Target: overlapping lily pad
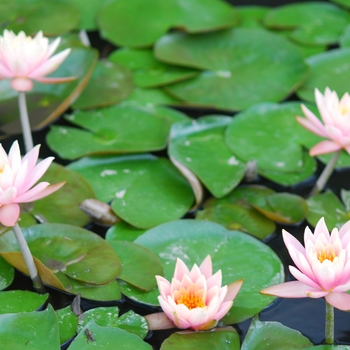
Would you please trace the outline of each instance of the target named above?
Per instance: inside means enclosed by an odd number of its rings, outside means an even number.
[[[230,27],[237,24],[238,20],[238,16],[233,7],[226,3],[216,0],[195,0],[187,1],[185,5],[181,0],[168,0],[165,2],[162,0],[149,0],[146,2],[142,0],[115,0],[107,3],[102,7],[98,18],[102,36],[113,43],[119,46],[126,46],[141,47],[150,46],[160,37],[167,32],[170,28],[177,27],[192,33],[214,30]]]
[[[22,30],[28,35],[32,35],[42,30],[46,36],[53,36],[63,34],[77,27],[79,20],[79,13],[77,8],[68,1],[62,0],[49,1],[43,0],[33,0],[29,1],[13,0],[10,2],[3,0],[0,3],[0,20],[1,26],[13,31],[17,33]],[[62,14],[64,14],[64,20],[62,20]]]
[[[228,193],[239,184],[245,173],[246,165],[234,156],[232,152],[225,143],[224,134],[225,129],[230,123],[233,118],[217,115],[203,117],[195,121],[186,121],[174,124],[171,130],[170,141],[168,151],[169,156],[175,159],[184,165],[194,173],[205,185],[215,197],[222,197]]]
[[[112,240],[113,241],[120,240],[129,241],[134,241],[135,239],[146,231],[146,229],[139,229],[131,225],[130,225],[123,221],[121,221],[116,224],[112,226],[107,230],[105,238],[110,244]]]
[[[59,328],[60,339],[60,343],[62,344],[72,338],[76,333],[77,328],[78,324],[78,319],[77,315],[72,312],[71,306],[67,306],[67,307],[57,310],[57,316]]]
[[[150,230],[136,239],[136,243],[146,246],[157,254],[163,263],[166,278],[171,281],[174,271],[174,265],[177,258],[181,258],[189,267],[195,263],[199,264],[209,253],[212,258],[214,272],[221,268],[223,277],[223,284],[227,284],[242,278],[244,279],[243,285],[235,300],[234,304],[229,313],[223,321],[226,325],[242,321],[252,316],[261,310],[273,300],[271,297],[262,296],[257,292],[263,287],[282,282],[284,278],[283,265],[275,253],[267,246],[249,235],[236,231],[229,231],[220,225],[206,221],[190,220],[181,220],[164,224]],[[135,296],[125,286],[121,286],[124,293],[132,298],[142,301],[142,295]],[[261,275],[262,265],[266,267]]]
[[[256,6],[253,5],[249,6],[243,6],[237,7],[237,10],[239,14],[240,18],[239,26],[244,27],[248,27],[252,28],[259,27],[257,28],[263,27],[263,18],[268,11],[270,7],[262,6]]]
[[[1,257],[0,258],[0,290],[2,290],[8,287],[12,282],[14,278],[14,271],[13,267],[10,264],[6,263],[8,262]]]
[[[64,62],[60,65],[58,69],[49,76],[58,77],[77,77],[77,79],[71,82],[62,84],[46,84],[34,83],[34,88],[26,94],[28,111],[32,129],[38,129],[42,128],[59,116],[65,111],[86,86],[92,72],[97,59],[97,53],[94,49],[83,47],[74,47]],[[16,134],[21,133],[21,127],[19,119],[18,103],[17,98],[18,93],[11,88],[9,80],[2,80],[0,83],[0,113],[2,117],[0,125],[0,132],[4,134]]]
[[[274,102],[282,100],[302,84],[307,75],[308,69],[298,48],[283,37],[274,33],[258,28],[237,28],[217,32],[192,36],[176,32],[162,37],[155,45],[155,54],[158,59],[165,62],[204,70],[197,77],[165,87],[167,91],[183,101],[194,106],[206,106],[229,110],[240,110],[261,102],[269,101]]]
[[[187,79],[197,75],[198,71],[188,68],[175,66],[163,63],[155,59],[153,51],[147,49],[141,50],[126,48],[122,48],[115,51],[108,57],[108,61],[119,63],[129,68],[133,73],[133,79],[136,86],[147,88],[160,86]]]
[[[99,200],[107,202],[112,200],[111,207],[120,218],[133,225],[140,228],[148,228],[182,217],[188,210],[194,202],[194,196],[191,187],[175,167],[166,159],[144,154],[145,155],[87,157],[70,164],[69,167],[84,176],[92,186]]]
[[[68,159],[74,159],[79,158],[85,155],[110,153],[129,153],[144,152],[158,150],[165,148],[172,121],[157,110],[153,112],[138,106],[127,104],[123,104],[96,110],[88,111],[79,111],[71,115],[67,116],[67,119],[76,125],[85,128],[83,130],[67,126],[53,126],[47,136],[47,141],[51,148],[63,158]]]
[[[300,43],[314,45],[327,45],[336,43],[341,34],[350,21],[350,17],[348,13],[337,6],[329,3],[321,2],[307,2],[299,4],[289,4],[272,9],[264,16],[264,23],[267,27],[277,29],[294,29],[289,35],[290,38]]]
[[[297,123],[295,116],[302,114],[299,103],[291,102],[282,104],[260,104],[250,108],[233,118],[231,123],[226,130],[226,141],[229,147],[237,157],[247,162],[252,160],[256,160],[258,168],[258,172],[265,171],[264,175],[269,178],[269,172],[279,173],[283,173],[284,177],[280,182],[284,184],[291,184],[304,180],[312,175],[315,169],[315,164],[311,157],[304,153],[302,145],[307,142],[315,144],[321,139],[305,129]],[[311,167],[306,166],[311,163]],[[245,137],[248,133],[249,137]]]

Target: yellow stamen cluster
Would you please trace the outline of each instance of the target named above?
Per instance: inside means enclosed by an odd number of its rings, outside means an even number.
[[[317,256],[318,260],[322,263],[325,260],[330,260],[332,263],[336,256],[335,253],[333,249],[331,251],[329,250],[326,251],[323,247],[323,250],[321,252],[317,252]]]
[[[183,304],[189,308],[187,309],[191,309],[199,307],[201,308],[205,307],[205,304],[202,297],[198,295],[198,293],[197,292],[191,293],[187,290],[182,288],[179,292],[180,294],[176,301],[177,304]]]

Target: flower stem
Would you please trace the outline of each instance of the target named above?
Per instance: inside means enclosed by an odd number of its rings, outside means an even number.
[[[24,140],[26,152],[29,152],[34,146],[31,131],[28,114],[25,92],[19,92],[18,98],[20,114],[20,118]]]
[[[325,340],[326,344],[334,344],[334,307],[330,304],[327,301],[326,304],[326,314],[325,333]]]
[[[340,155],[341,151],[342,150],[337,150],[339,151],[334,152],[332,157],[324,169],[310,193],[309,196],[310,197],[317,194],[322,191],[324,187],[332,173],[335,167],[335,165]]]
[[[27,243],[19,226],[17,222],[16,225],[12,227],[14,233],[18,243],[31,278],[33,282],[33,285],[36,291],[40,293],[44,293],[45,291],[44,287],[38,273],[37,267],[36,266],[34,260]]]

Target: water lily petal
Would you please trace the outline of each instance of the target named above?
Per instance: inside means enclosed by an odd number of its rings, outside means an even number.
[[[17,223],[20,213],[20,209],[19,205],[15,203],[11,203],[11,204],[4,205],[0,207],[0,223],[5,226],[11,227],[15,225]]]
[[[346,293],[345,293],[332,292],[325,296],[326,301],[338,309],[346,311],[349,311],[350,309],[350,295]]]
[[[306,291],[310,290],[310,286],[306,285],[306,284],[299,281],[291,281],[279,284],[265,288],[259,292],[262,294],[281,297],[292,298],[303,298],[307,296]]]

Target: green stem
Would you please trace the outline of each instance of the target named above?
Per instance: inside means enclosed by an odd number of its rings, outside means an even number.
[[[34,146],[32,136],[29,120],[27,107],[26,100],[25,92],[19,92],[18,99],[19,104],[20,118],[24,140],[25,145],[26,153],[30,151]]]
[[[325,333],[325,340],[326,344],[334,344],[334,307],[330,304],[327,301],[326,304],[326,314]]]
[[[33,285],[36,291],[40,293],[44,293],[45,291],[44,287],[38,273],[37,267],[36,266],[34,260],[27,243],[19,226],[17,222],[16,225],[12,227],[12,229],[14,233],[18,243],[31,278],[33,282]]]
[[[327,182],[331,175],[335,167],[335,165],[340,155],[341,151],[342,150],[337,150],[339,151],[334,152],[332,157],[324,169],[310,193],[309,196],[310,197],[317,194],[322,191]]]

